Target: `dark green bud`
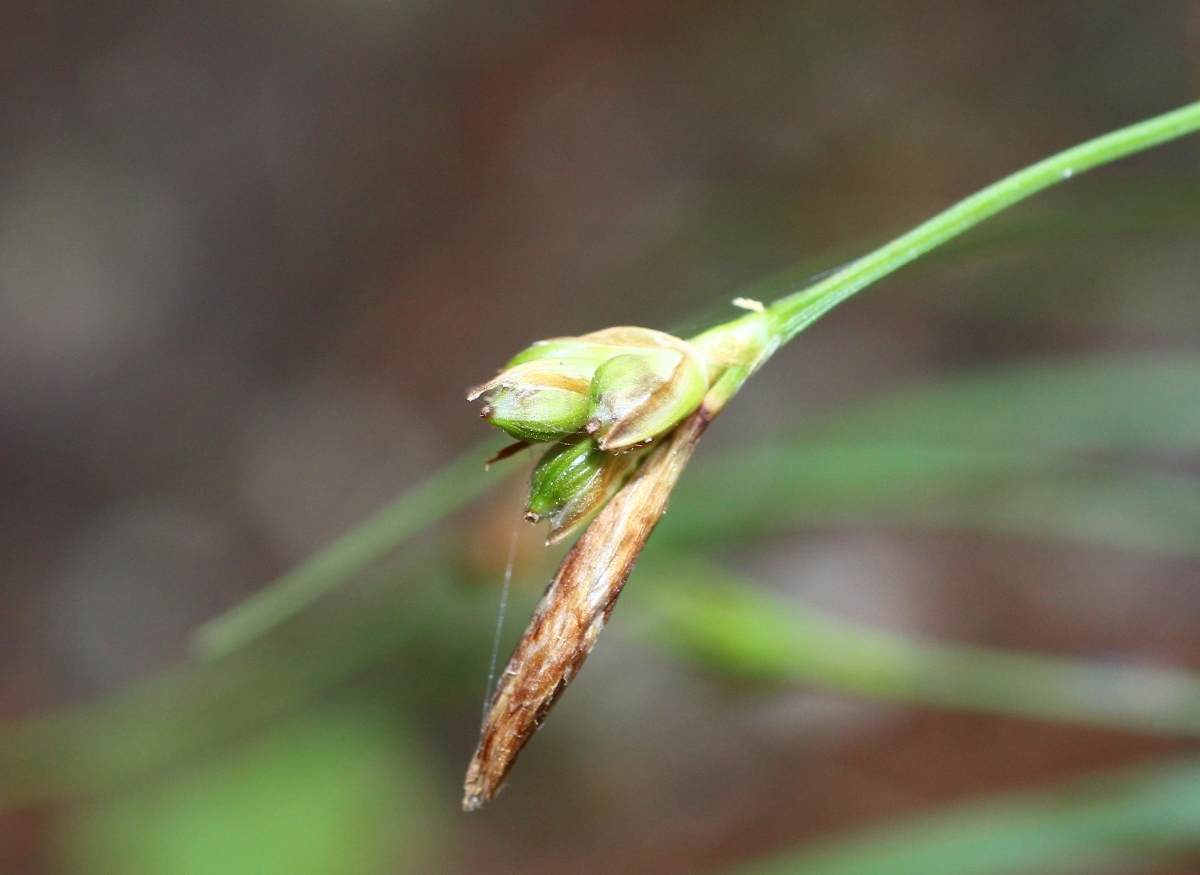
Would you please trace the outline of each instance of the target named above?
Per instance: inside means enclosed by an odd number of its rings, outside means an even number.
[[[619,489],[636,464],[635,456],[616,456],[601,450],[592,438],[582,438],[571,442],[558,444],[548,450],[539,462],[533,474],[526,516],[533,523],[546,518],[552,524],[548,544],[557,543],[575,531]]]

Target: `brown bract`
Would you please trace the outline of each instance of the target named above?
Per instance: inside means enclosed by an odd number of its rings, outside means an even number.
[[[564,559],[504,671],[485,718],[480,741],[467,772],[463,810],[476,810],[495,795],[520,751],[587,658],[641,550],[666,509],[668,498],[711,416],[703,406],[685,420],[649,455],[642,467],[598,515]]]

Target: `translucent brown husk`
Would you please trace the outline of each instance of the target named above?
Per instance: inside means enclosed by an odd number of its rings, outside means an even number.
[[[653,451],[627,485],[604,508],[565,557],[503,673],[487,713],[478,746],[467,772],[463,810],[476,810],[496,794],[517,755],[585,661],[605,623],[642,548],[665,511],[669,496],[710,418],[703,407],[683,421],[661,446]]]

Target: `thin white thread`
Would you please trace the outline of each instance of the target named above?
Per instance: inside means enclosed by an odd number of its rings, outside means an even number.
[[[514,522],[503,581],[497,620],[494,632],[490,661],[482,713],[480,735],[482,736],[493,692],[500,643],[504,623],[518,540],[520,519],[514,519]]]

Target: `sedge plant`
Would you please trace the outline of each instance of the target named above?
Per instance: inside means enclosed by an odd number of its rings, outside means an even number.
[[[491,443],[451,465],[269,587],[198,630],[198,653],[207,660],[227,656],[302,610],[492,484],[476,474],[479,457],[501,458],[531,444],[545,445],[531,484],[527,513],[531,521],[549,520],[551,541],[563,540],[583,528],[583,533],[567,555],[502,677],[468,776],[465,806],[475,809],[497,791],[518,752],[578,670],[602,628],[641,549],[660,519],[672,490],[705,428],[778,349],[840,302],[1014,204],[1088,170],[1200,130],[1200,102],[1082,143],[1004,178],[815,283],[765,305],[742,298],[735,302],[750,312],[693,338],[680,338],[643,328],[623,327],[535,343],[470,395],[485,402],[481,414],[519,442],[505,450]]]
[[[1090,169],[1200,129],[1200,102],[1087,142],[1032,165],[988,187],[811,286],[768,305],[738,300],[750,313],[686,340],[645,328],[620,326],[585,335],[537,342],[516,356],[498,376],[469,393],[469,400],[485,399],[480,415],[519,441],[514,447],[551,443],[534,472],[527,510],[530,521],[550,518],[550,541],[562,540],[594,518],[562,563],[506,669],[486,715],[479,745],[468,769],[464,807],[473,811],[495,795],[519,752],[582,665],[609,616],[640,551],[666,509],[667,501],[704,430],[746,382],[776,351],[838,303],[1014,203]]]

